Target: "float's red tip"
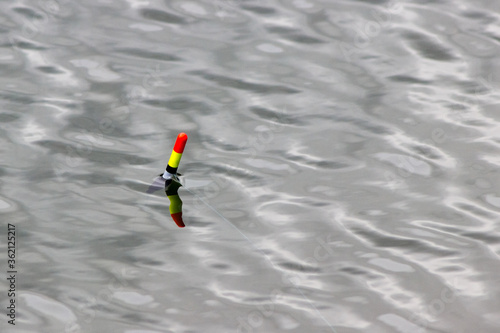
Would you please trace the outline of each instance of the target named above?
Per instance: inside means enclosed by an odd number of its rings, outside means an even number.
[[[174,147],[174,151],[178,153],[182,154],[186,144],[188,137],[186,133],[180,133],[177,137]]]
[[[179,213],[175,213],[171,214],[171,216],[174,221],[177,225],[177,226],[181,228],[185,227],[185,225],[182,219],[182,212],[177,212]]]

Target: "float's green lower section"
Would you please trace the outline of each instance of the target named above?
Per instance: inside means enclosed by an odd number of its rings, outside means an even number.
[[[170,201],[170,205],[169,209],[171,214],[176,214],[174,213],[182,212],[182,202],[179,196],[177,195],[169,195],[168,198]]]

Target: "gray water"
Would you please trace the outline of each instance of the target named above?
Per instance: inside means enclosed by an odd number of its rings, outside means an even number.
[[[497,172],[500,164],[499,97],[500,3],[495,1],[321,1],[317,0],[93,1],[44,0],[35,2],[2,2],[0,18],[0,137],[1,295],[1,332],[124,332],[129,333],[188,332],[500,332],[500,185]],[[169,216],[169,202],[162,191],[145,193],[155,176],[164,170],[176,137],[182,131],[190,136],[179,169],[184,186],[179,191],[186,228],[178,228]],[[7,323],[7,224],[16,227],[16,326]]]

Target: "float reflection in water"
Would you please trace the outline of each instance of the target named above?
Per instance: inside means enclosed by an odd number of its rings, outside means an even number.
[[[170,202],[169,210],[172,218],[179,228],[185,227],[182,217],[182,201],[178,194],[178,190],[180,186],[182,186],[180,182],[175,178],[168,180],[166,180],[165,185],[165,192]]]
[[[185,227],[182,217],[182,201],[178,194],[178,190],[182,185],[178,177],[177,171],[188,137],[185,133],[180,133],[177,137],[174,147],[165,171],[164,173],[159,175],[150,186],[147,191],[147,193],[152,193],[164,187],[166,195],[170,202],[169,210],[172,218],[179,228]]]

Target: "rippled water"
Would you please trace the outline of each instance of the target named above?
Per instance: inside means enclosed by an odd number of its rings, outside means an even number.
[[[0,108],[1,135],[0,194],[2,273],[7,273],[7,222],[17,226],[17,326],[8,325],[4,309],[1,322],[2,332],[395,332],[500,332],[500,186],[498,172],[500,149],[498,95],[499,78],[500,4],[492,1],[326,1],[302,0],[262,1],[90,1],[45,1],[1,3]],[[184,186],[179,189],[186,228],[179,229],[171,219],[164,192],[146,193],[154,177],[164,169],[178,132],[186,132],[190,137],[179,168]],[[0,297],[3,310],[9,303],[5,291]],[[7,281],[2,278],[1,290],[7,290]]]

